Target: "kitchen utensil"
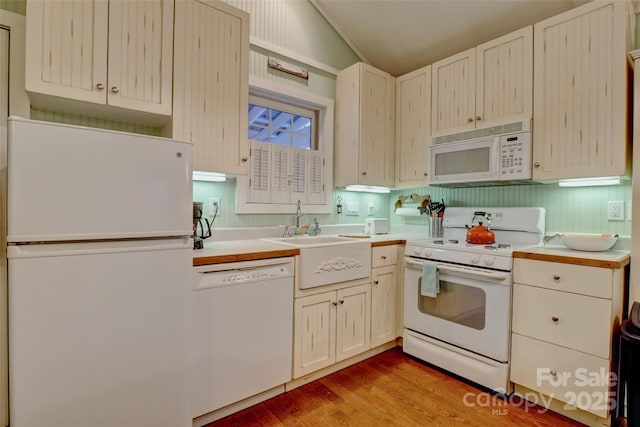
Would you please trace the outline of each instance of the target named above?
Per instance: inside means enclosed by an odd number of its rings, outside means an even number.
[[[484,212],[475,212],[472,221],[473,227],[466,226],[467,230],[466,239],[467,242],[473,244],[491,244],[495,243],[495,237],[494,232],[489,229],[491,215]],[[487,225],[483,225],[486,221]]]
[[[618,240],[618,234],[597,234],[575,233],[562,235],[562,241],[565,246],[573,250],[586,251],[591,251],[595,252],[609,250]]]

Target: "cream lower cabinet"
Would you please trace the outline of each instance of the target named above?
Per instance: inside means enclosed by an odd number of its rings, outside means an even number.
[[[218,172],[243,175],[248,173],[249,146],[247,130],[248,100],[249,14],[222,1],[204,0],[181,0],[176,2],[175,21],[174,97],[173,120],[173,138],[193,142],[193,169],[197,171]]]
[[[298,298],[294,301],[294,355],[293,378],[298,378],[370,349],[371,295],[371,285],[367,284],[358,285]]]
[[[398,274],[397,270],[398,250],[398,245],[374,247],[372,247],[372,285],[371,304],[372,308],[371,323],[371,348],[387,343],[396,339],[398,328]]]
[[[556,402],[550,407],[569,417],[591,425],[607,425],[612,402],[615,397],[617,381],[615,375],[617,363],[617,333],[622,316],[625,273],[624,269],[515,258],[514,266],[511,372],[511,380],[515,385],[515,390],[526,396],[530,390],[552,398]],[[613,381],[609,381],[609,375],[613,375]]]
[[[172,112],[172,83],[174,2],[170,0],[140,1],[68,0],[27,1],[26,64],[25,85],[34,106],[51,110],[129,121],[134,120],[151,124],[165,124]]]
[[[559,179],[626,175],[629,169],[631,148],[630,143],[630,66],[627,52],[632,49],[635,32],[635,16],[629,1],[594,1],[537,23],[534,29],[534,88],[533,141],[533,179],[550,180]]]

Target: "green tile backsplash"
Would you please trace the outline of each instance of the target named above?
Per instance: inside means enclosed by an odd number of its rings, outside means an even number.
[[[357,193],[342,191],[334,191],[334,205],[332,214],[307,214],[306,218],[309,223],[316,216],[321,224],[361,224],[368,216],[368,207],[371,203],[377,208],[372,216],[390,218],[391,225],[427,225],[428,217],[397,217],[393,212],[394,205],[399,196],[412,194],[429,195],[435,200],[444,199],[447,206],[517,207],[528,206],[546,208],[546,229],[550,232],[574,232],[631,234],[631,224],[625,208],[625,221],[607,221],[607,201],[623,200],[626,208],[631,199],[631,181],[618,186],[569,188],[559,187],[555,184],[541,184],[471,188],[454,188],[426,187],[396,190],[388,194]],[[235,215],[235,179],[223,183],[194,182],[194,201],[204,201],[206,215],[206,201],[211,197],[221,197],[222,214],[215,222],[215,227],[249,227],[270,226],[282,224],[294,224],[294,207],[289,214],[257,214]],[[354,201],[359,203],[360,214],[356,216],[346,216],[346,201]],[[336,214],[335,205],[338,197],[342,198],[342,214]]]
[[[617,186],[589,187],[572,188],[560,187],[556,184],[542,184],[465,188],[451,188],[429,187],[392,191],[390,199],[393,205],[400,195],[409,195],[415,193],[420,195],[429,194],[434,199],[439,200],[443,197],[447,206],[518,207],[528,206],[535,207],[544,207],[546,211],[546,230],[558,232],[614,233],[625,235],[631,235],[631,222],[627,215],[627,205],[631,202],[632,192],[631,180]],[[607,201],[625,201],[625,221],[607,221]],[[426,224],[426,220],[421,217],[399,217],[393,214],[393,206],[390,206],[389,214],[391,224]]]

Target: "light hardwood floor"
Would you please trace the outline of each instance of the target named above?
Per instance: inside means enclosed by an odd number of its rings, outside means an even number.
[[[381,354],[323,378],[210,424],[206,427],[237,426],[451,426],[545,426],[554,427],[583,425],[572,420],[537,406],[526,406],[525,402],[512,397],[505,401],[483,389],[451,376],[404,354],[399,346]]]

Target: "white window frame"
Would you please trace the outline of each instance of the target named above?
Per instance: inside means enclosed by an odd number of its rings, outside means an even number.
[[[318,111],[316,122],[317,132],[317,149],[323,153],[324,159],[324,204],[303,204],[302,208],[305,213],[332,214],[333,174],[333,139],[334,117],[334,100],[316,95],[296,88],[275,83],[258,77],[250,76],[249,81],[250,94],[270,99],[287,104],[298,105],[302,107]],[[253,203],[248,203],[249,187],[249,176],[238,176],[236,188],[236,214],[255,214],[259,213],[278,214],[296,213],[296,203],[283,204]]]

